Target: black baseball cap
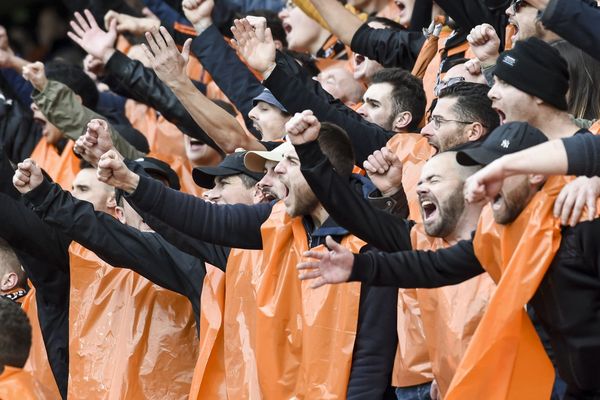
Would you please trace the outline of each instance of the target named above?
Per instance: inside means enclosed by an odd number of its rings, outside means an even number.
[[[202,188],[212,189],[215,185],[215,177],[221,177],[242,174],[246,175],[257,180],[261,180],[264,175],[265,174],[252,171],[246,168],[244,164],[244,158],[247,152],[243,151],[244,152],[237,152],[227,155],[219,165],[215,167],[198,167],[194,169],[192,174],[195,183]]]
[[[486,165],[505,155],[517,152],[542,143],[549,140],[540,130],[524,122],[510,122],[500,126],[490,133],[481,144],[480,146],[462,150],[457,153],[457,162],[462,165],[468,166],[479,165]]]
[[[177,190],[180,190],[180,181],[178,176],[172,168],[166,163],[162,161],[155,158],[149,157],[143,157],[135,160],[147,173],[152,174],[156,174],[164,178],[168,183],[170,188]]]

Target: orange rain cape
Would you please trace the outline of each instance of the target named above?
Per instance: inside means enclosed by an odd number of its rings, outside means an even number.
[[[128,398],[161,399],[184,399],[188,397],[198,346],[196,327],[190,302],[185,297],[157,286],[133,271],[111,267],[91,252],[73,241],[69,249],[71,276],[69,319],[69,370],[68,397],[75,399],[124,399]]]
[[[28,373],[19,368],[5,366],[4,370],[0,376],[0,400],[57,400],[61,398],[54,395],[32,376]]]
[[[29,373],[47,389],[52,394],[51,398],[60,398],[60,394],[56,382],[49,363],[45,345],[39,323],[35,293],[35,288],[30,284],[31,288],[23,299],[22,304],[22,308],[26,313],[30,321],[32,329],[32,344],[27,362],[22,370]]]
[[[334,285],[314,290],[297,278],[296,264],[302,260],[302,253],[308,249],[307,235],[300,217],[292,218],[286,214],[284,203],[276,204],[269,219],[262,225],[263,251],[233,249],[228,259],[224,324],[225,350],[225,366],[228,397],[232,399],[251,399],[318,398],[345,399],[357,326],[360,284]],[[349,235],[342,243],[357,252],[365,243]]]
[[[432,289],[417,289],[417,299],[422,314],[423,328],[425,332],[426,342],[433,371],[440,392],[443,399],[456,370],[466,351],[472,337],[487,307],[496,285],[487,274],[482,274],[459,284]],[[435,238],[427,235],[422,224],[416,224],[411,231],[411,238],[413,249],[433,251],[450,246],[443,238]]]
[[[407,197],[409,208],[409,218],[417,222],[421,222],[421,216],[416,188],[418,182],[420,178],[422,168],[426,161],[435,154],[435,149],[429,145],[427,139],[421,135],[416,133],[400,133],[393,136],[386,145],[392,152],[396,154],[402,163],[403,170],[402,185]]]
[[[496,290],[450,386],[446,400],[468,399],[497,399],[534,400],[549,399],[554,379],[554,369],[525,310],[525,306],[536,291],[558,249],[561,239],[559,221],[553,217],[552,210],[556,197],[569,178],[554,176],[550,178],[513,223],[503,226],[495,223],[489,206],[484,208],[474,239],[475,254],[482,265],[497,284]]]
[[[34,149],[30,157],[43,169],[47,172],[54,182],[58,183],[64,190],[70,191],[72,187],[72,183],[79,170],[80,161],[73,152],[74,141],[68,140],[61,154],[59,155],[56,148],[52,145],[48,144],[45,137],[42,137]]]

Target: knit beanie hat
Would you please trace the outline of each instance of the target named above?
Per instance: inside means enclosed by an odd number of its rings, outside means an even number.
[[[494,73],[498,78],[519,89],[531,95],[539,98],[545,102],[561,110],[567,110],[566,94],[569,88],[569,73],[567,63],[555,48],[538,38],[531,37],[525,40],[518,41],[513,49],[501,53],[497,61]]]

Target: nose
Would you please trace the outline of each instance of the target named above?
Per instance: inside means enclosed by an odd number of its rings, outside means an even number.
[[[278,17],[282,20],[287,17],[289,16],[289,11],[288,13],[287,7],[285,7],[278,13]]]
[[[511,6],[510,4],[506,10],[505,9],[505,14],[509,17],[514,16],[513,7],[512,3]]]
[[[417,186],[416,190],[418,195],[423,195],[428,193],[429,191],[425,183],[418,183]]]
[[[215,202],[220,198],[220,194],[217,190],[213,189],[212,189],[207,192],[205,192],[205,196],[207,197],[209,201]]]
[[[497,89],[497,85],[493,85],[491,89],[488,92],[488,98],[493,101],[499,99],[498,91]]]
[[[274,171],[277,175],[281,175],[285,173],[286,171],[285,167],[283,165],[283,161],[281,161],[275,166]]]
[[[35,103],[36,102],[32,102],[30,106],[31,110],[34,112],[39,111],[39,109]]]
[[[367,115],[366,108],[366,103],[364,103],[355,111],[360,115],[365,119],[366,119],[368,114]]]
[[[433,123],[433,121],[429,121],[420,131],[421,135],[427,138],[434,136]]]
[[[257,119],[257,106],[255,106],[248,112],[248,116],[251,120],[256,121]]]

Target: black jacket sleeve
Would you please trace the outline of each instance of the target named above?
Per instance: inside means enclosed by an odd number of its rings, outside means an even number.
[[[248,129],[257,137],[261,137],[254,127],[248,114],[253,107],[253,99],[265,90],[262,84],[239,58],[234,50],[226,43],[217,27],[213,24],[193,40],[191,49],[201,62],[204,68],[208,71],[215,82],[227,97],[232,102],[242,115]]]
[[[121,223],[113,217],[105,213],[94,211],[92,203],[76,199],[68,192],[64,191],[57,185],[44,180],[38,187],[25,195],[34,208],[34,210],[47,224],[60,230],[88,249],[95,253],[110,265],[131,269],[158,285],[188,297],[199,313],[199,302],[202,282],[206,272],[204,262],[177,249],[153,232],[143,232]]]
[[[115,51],[104,67],[109,77],[106,81],[116,93],[124,95],[154,108],[162,114],[166,119],[174,124],[186,134],[221,151],[214,141],[199,127],[188,112],[168,86],[158,78],[153,70],[145,67],[138,61],[130,59],[119,51]]]
[[[405,251],[393,253],[371,252],[355,255],[353,268],[349,281],[357,281],[376,286],[393,286],[403,288],[433,288],[457,284],[485,272],[474,253],[473,245],[471,240],[464,240],[451,247],[434,251]]]
[[[353,234],[382,251],[390,251],[411,250],[410,230],[411,226],[409,222],[403,219],[372,207],[359,193],[350,186],[348,181],[336,173],[328,160],[319,147],[318,142],[314,141],[295,147],[301,162],[301,170],[308,183],[318,199],[335,221]]]
[[[550,0],[542,15],[542,21],[543,25],[585,52],[596,59],[600,61],[600,31],[597,29],[600,22],[600,8],[595,7],[584,1],[580,0]]]
[[[152,179],[141,176],[137,189],[126,198],[140,209],[153,215],[175,229],[197,239],[219,245],[237,248],[258,249],[262,248],[261,226],[271,213],[272,204],[260,204],[252,206],[240,204],[228,205],[222,205],[212,204],[194,196],[171,189]]]
[[[365,56],[378,62],[387,68],[398,67],[411,70],[425,41],[425,38],[422,32],[408,31],[398,31],[387,29],[376,29],[369,27],[366,22],[355,33],[351,41],[351,49],[355,52]]]
[[[573,175],[600,176],[600,160],[597,155],[600,154],[600,137],[589,133],[579,134],[566,138],[562,139],[567,154],[568,162],[568,166],[567,175]]]
[[[393,132],[388,131],[376,125],[357,118],[350,117],[336,108],[330,105],[327,100],[308,89],[301,80],[286,73],[285,68],[278,63],[268,78],[263,83],[286,108],[292,114],[310,109],[320,121],[333,123],[341,127],[348,133],[355,152],[356,163],[360,165],[375,151],[386,145],[389,139],[393,136]]]

